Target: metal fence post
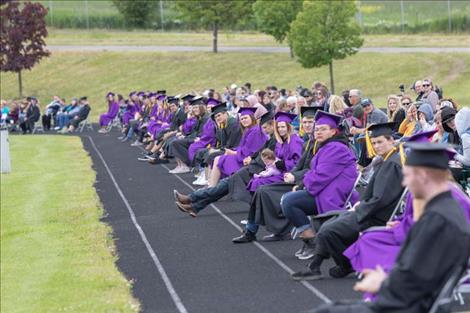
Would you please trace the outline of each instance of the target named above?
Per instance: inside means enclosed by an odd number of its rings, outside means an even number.
[[[9,151],[9,147],[8,130],[6,129],[1,129],[0,132],[0,149],[1,151],[0,156],[1,154],[0,163],[0,172],[3,173],[10,173],[11,171],[10,155]]]
[[[452,25],[451,8],[451,4],[450,0],[447,0],[448,12],[448,32],[451,33],[452,31]]]
[[[403,32],[405,31],[405,27],[404,22],[405,24],[404,11],[404,1],[402,0],[400,1],[401,15],[401,31]]]
[[[51,23],[50,21],[52,28],[53,26],[53,1],[51,0],[49,0],[49,11],[50,17]]]
[[[89,15],[88,4],[88,0],[85,0],[85,9],[86,21],[86,25],[88,31],[89,29]]]

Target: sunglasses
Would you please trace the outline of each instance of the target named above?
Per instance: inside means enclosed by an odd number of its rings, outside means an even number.
[[[429,84],[424,84],[421,86],[425,87],[429,87],[431,85]]]
[[[401,104],[406,106],[412,104],[409,102],[401,102],[403,103]]]

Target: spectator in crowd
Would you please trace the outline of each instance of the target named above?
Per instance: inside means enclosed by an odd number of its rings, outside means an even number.
[[[25,114],[21,122],[20,121],[20,126],[24,134],[28,133],[32,133],[35,127],[35,123],[40,120],[40,111],[39,104],[36,98],[34,97],[28,97],[24,103],[26,106],[24,110]]]
[[[424,79],[423,82],[423,93],[421,99],[420,97],[420,101],[429,103],[432,107],[432,111],[435,112],[437,108],[437,105],[439,101],[439,97],[437,93],[434,91],[434,87],[432,81],[429,79]]]
[[[77,114],[73,116],[73,118],[68,122],[67,127],[65,127],[59,132],[64,133],[70,133],[74,131],[78,128],[79,124],[87,119],[88,116],[91,109],[89,105],[89,103],[87,97],[85,96],[86,97],[81,97],[79,102],[80,102],[79,108],[80,108]]]
[[[394,95],[389,95],[387,99],[387,113],[388,121],[390,122],[394,122],[396,126],[395,125],[394,131],[397,132],[400,125],[404,119],[405,119],[406,115],[405,111],[402,106],[399,97],[398,97]],[[402,98],[409,106],[409,98]]]

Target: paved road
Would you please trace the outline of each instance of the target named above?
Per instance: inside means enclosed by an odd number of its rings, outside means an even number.
[[[98,51],[127,52],[207,52],[212,51],[212,47],[196,46],[126,46],[114,45],[92,46],[73,46],[49,45],[48,49],[53,52],[70,51],[78,52],[83,51],[97,52]],[[368,47],[360,49],[360,52],[389,53],[414,53],[418,52],[429,53],[470,53],[470,47]],[[285,47],[222,47],[224,46],[218,48],[220,52],[246,52],[269,53],[288,53],[289,49]]]
[[[169,174],[167,168],[172,166],[150,165],[136,160],[139,150],[116,140],[117,132],[104,135],[90,132],[83,134],[82,139],[86,150],[90,153],[97,176],[96,188],[104,207],[106,214],[103,220],[112,226],[119,258],[117,264],[120,269],[133,284],[133,292],[142,304],[142,312],[257,312],[309,312],[323,303],[340,299],[357,299],[361,296],[352,290],[355,278],[337,279],[327,278],[321,281],[300,284],[289,279],[289,273],[302,268],[305,263],[296,259],[293,254],[301,244],[297,241],[235,245],[230,240],[240,233],[239,221],[246,218],[247,206],[238,202],[221,201],[201,212],[197,218],[191,218],[175,208],[172,195],[173,187],[185,193],[192,190],[190,182],[194,179],[191,174],[177,175]],[[322,267],[325,274],[332,263],[328,262]]]

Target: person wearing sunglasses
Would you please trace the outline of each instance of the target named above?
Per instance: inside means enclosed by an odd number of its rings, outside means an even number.
[[[429,79],[424,79],[423,82],[423,90],[424,92],[422,98],[421,96],[421,101],[430,103],[433,111],[434,113],[436,110],[436,108],[439,101],[439,97],[435,91],[431,80]]]

